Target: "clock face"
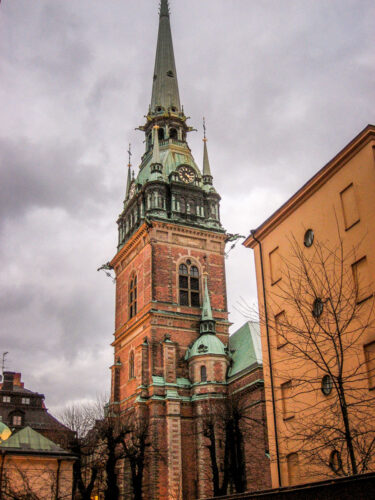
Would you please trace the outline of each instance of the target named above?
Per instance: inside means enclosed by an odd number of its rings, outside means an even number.
[[[179,167],[177,171],[180,179],[182,182],[189,183],[193,182],[195,179],[195,172],[193,168],[189,166],[185,165]]]
[[[135,192],[135,185],[133,182],[130,187],[129,193],[129,197],[132,198]]]

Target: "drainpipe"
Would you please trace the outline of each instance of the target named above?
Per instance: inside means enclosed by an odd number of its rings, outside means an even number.
[[[256,238],[255,234],[256,230],[250,230],[253,239],[259,244],[260,259],[261,271],[262,283],[263,295],[264,307],[265,321],[267,341],[268,353],[268,358],[270,370],[271,396],[272,395],[273,422],[274,426],[275,442],[277,462],[277,467],[279,487],[282,487],[280,464],[278,437],[277,426],[274,387],[272,364],[270,341],[268,317],[265,284],[264,276],[263,255],[261,242]]]
[[[57,466],[56,483],[56,487],[55,500],[57,500],[59,499],[60,481],[61,460],[62,459],[58,459],[57,462]]]
[[[0,500],[2,500],[3,496],[3,478],[4,464],[6,456],[6,450],[3,450],[1,451],[2,459],[0,471]]]

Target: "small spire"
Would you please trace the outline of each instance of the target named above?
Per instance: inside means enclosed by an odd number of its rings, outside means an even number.
[[[153,128],[154,137],[153,142],[153,154],[151,164],[161,164],[160,160],[160,156],[159,141],[158,132],[159,126],[155,125]]]
[[[213,319],[212,312],[209,295],[207,281],[207,273],[204,273],[204,295],[202,308],[202,312],[200,324],[200,335],[207,334],[215,334],[215,320]]]
[[[202,313],[201,320],[204,321],[212,321],[213,319],[210,301],[208,290],[207,279],[207,273],[205,273],[204,276],[204,296],[202,308]]]
[[[129,194],[130,187],[132,179],[131,178],[131,155],[132,157],[131,149],[131,145],[129,142],[128,156],[128,171],[127,180],[126,195],[126,199],[128,198]]]
[[[207,144],[206,131],[206,127],[205,118],[203,118],[203,124],[204,136],[203,140],[204,144],[203,165],[203,180],[204,184],[212,184],[212,178],[209,161],[208,155]]]

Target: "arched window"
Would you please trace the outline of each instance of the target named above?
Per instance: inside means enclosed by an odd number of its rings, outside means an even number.
[[[129,288],[129,318],[131,318],[135,316],[137,312],[137,278],[135,274],[131,279],[130,281]]]
[[[202,365],[200,369],[201,381],[202,382],[206,382],[207,380],[207,375],[206,366],[204,365]]]
[[[131,379],[135,377],[134,366],[134,351],[131,351],[129,357],[129,379]]]
[[[163,128],[159,128],[158,131],[158,137],[159,141],[165,140],[164,139],[164,130]]]
[[[197,267],[191,264],[191,261],[188,259],[187,261],[179,266],[179,301],[181,305],[200,307],[200,300],[199,271]]]
[[[178,135],[177,130],[175,128],[171,128],[169,133],[169,137],[172,139],[177,139]]]

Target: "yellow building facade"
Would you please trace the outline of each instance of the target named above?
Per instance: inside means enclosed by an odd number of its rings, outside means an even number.
[[[375,320],[373,295],[375,284],[375,127],[370,124],[282,206],[246,239],[245,246],[254,250],[261,329],[273,487],[284,486],[374,470],[375,412]]]

